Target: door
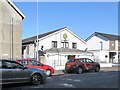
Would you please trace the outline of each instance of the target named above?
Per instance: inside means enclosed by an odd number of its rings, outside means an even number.
[[[30,72],[26,69],[23,69],[23,65],[20,64],[16,62],[12,61],[11,64],[12,65],[11,69],[13,69],[12,74],[13,72],[13,78],[15,81],[16,82],[24,82],[28,81],[30,76]]]
[[[30,66],[31,68],[35,68],[44,69],[43,64],[35,60],[30,60]]]
[[[93,66],[93,61],[90,59],[84,59],[87,61],[85,62],[87,67],[88,67],[89,70],[92,70],[94,65]]]

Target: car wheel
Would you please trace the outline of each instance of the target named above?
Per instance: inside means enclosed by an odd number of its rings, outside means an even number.
[[[83,73],[83,68],[82,67],[78,67],[77,72],[79,74]]]
[[[47,76],[51,76],[51,70],[46,70],[46,74]]]
[[[37,85],[42,83],[42,76],[41,76],[38,74],[34,74],[31,78],[31,80],[32,84]]]
[[[95,72],[99,72],[100,68],[98,65],[95,69]]]

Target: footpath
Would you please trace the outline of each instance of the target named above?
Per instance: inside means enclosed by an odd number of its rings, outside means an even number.
[[[103,67],[99,70],[102,71],[106,72],[109,71],[120,71],[120,67],[112,66],[114,67]],[[65,75],[64,70],[55,70],[55,73],[52,75],[64,75],[64,73]]]

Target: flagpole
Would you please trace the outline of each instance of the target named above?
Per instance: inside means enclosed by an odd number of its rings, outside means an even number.
[[[37,1],[37,26],[36,30],[37,34],[37,62],[38,60],[38,0]]]

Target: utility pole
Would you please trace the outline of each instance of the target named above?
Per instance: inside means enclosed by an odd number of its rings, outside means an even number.
[[[37,21],[36,19],[37,23],[37,27],[36,29],[37,35],[37,43],[36,41],[37,45],[37,62],[38,60],[38,0],[37,1],[37,19],[36,17]]]

